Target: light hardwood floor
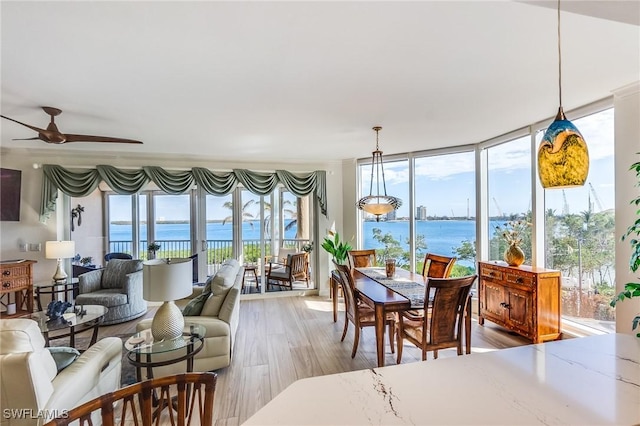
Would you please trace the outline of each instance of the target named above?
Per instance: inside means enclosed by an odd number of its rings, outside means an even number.
[[[310,377],[376,367],[375,336],[372,327],[364,328],[356,357],[350,358],[354,332],[352,323],[344,342],[340,342],[344,322],[343,305],[340,304],[341,313],[336,324],[332,319],[331,302],[328,298],[316,296],[242,300],[240,311],[240,323],[236,339],[231,366],[217,371],[218,377],[215,399],[214,417],[217,425],[234,425],[241,424],[294,381]],[[476,353],[528,344],[526,340],[488,322],[481,328],[474,319],[472,337],[472,353]],[[100,337],[134,332],[136,320],[128,323],[100,328]],[[420,362],[420,351],[410,343],[405,343],[402,363]],[[387,340],[385,365],[395,365],[395,354],[391,354]],[[456,357],[455,349],[439,351],[439,358]],[[145,317],[152,318],[156,308],[151,308]],[[430,353],[427,362],[437,362]]]

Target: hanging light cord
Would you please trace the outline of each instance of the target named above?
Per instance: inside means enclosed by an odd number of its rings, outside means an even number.
[[[561,41],[560,18],[560,0],[558,0],[557,15],[557,30],[558,52],[558,67],[559,71],[558,75],[559,79],[558,78],[559,88],[559,105],[562,109],[562,71],[561,58],[562,60],[561,53]]]

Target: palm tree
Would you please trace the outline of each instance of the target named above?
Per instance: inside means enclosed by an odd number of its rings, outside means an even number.
[[[250,225],[251,229],[255,226],[251,220],[254,219],[254,215],[247,211],[249,207],[255,204],[255,200],[248,200],[242,207],[242,221],[248,221]],[[223,207],[228,208],[233,214],[233,205],[232,201],[228,201],[223,203]],[[233,218],[232,214],[223,219],[222,224],[223,225],[228,221],[232,221]]]

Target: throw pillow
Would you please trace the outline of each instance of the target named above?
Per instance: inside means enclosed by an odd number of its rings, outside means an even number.
[[[194,298],[184,307],[182,312],[183,316],[197,316],[201,315],[201,312],[206,301],[209,297],[210,293],[204,293],[204,292],[198,296]]]
[[[80,352],[76,349],[71,347],[47,347],[52,356],[56,364],[57,372],[60,373],[64,369],[70,365],[80,356]]]

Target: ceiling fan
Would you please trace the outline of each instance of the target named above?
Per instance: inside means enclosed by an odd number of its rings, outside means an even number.
[[[13,119],[0,114],[1,117],[19,124],[38,132],[38,137],[22,139],[12,139],[15,140],[41,140],[47,143],[58,144],[62,144],[70,142],[97,142],[118,143],[141,144],[143,143],[136,140],[101,136],[70,134],[61,133],[58,129],[54,121],[54,117],[62,113],[61,109],[50,107],[42,107],[45,113],[51,116],[51,120],[46,129],[42,129]]]

